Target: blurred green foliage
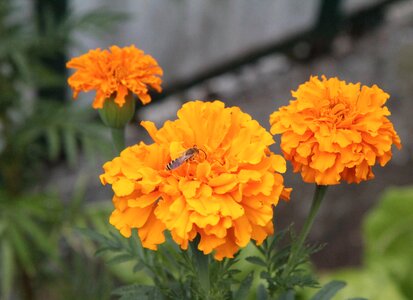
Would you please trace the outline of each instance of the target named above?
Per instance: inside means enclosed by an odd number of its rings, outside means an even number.
[[[385,191],[377,205],[367,216],[364,221],[363,232],[365,244],[365,249],[363,266],[358,268],[347,268],[323,276],[323,282],[332,278],[347,281],[347,287],[338,293],[334,300],[348,299],[354,294],[368,299],[381,300],[402,300],[413,299],[413,229],[413,187],[394,187]],[[312,293],[307,291],[307,295]]]
[[[95,111],[75,105],[63,98],[53,98],[57,95],[65,95],[66,85],[66,73],[55,66],[52,58],[57,54],[64,58],[68,46],[75,46],[74,33],[78,31],[93,33],[104,33],[116,22],[125,18],[124,14],[112,13],[101,9],[78,16],[68,11],[60,18],[56,18],[52,11],[44,10],[39,15],[17,6],[31,4],[5,0],[0,2],[0,217],[0,299],[108,299],[113,282],[112,276],[101,263],[93,259],[94,244],[86,241],[73,229],[80,226],[107,230],[108,206],[97,203],[85,203],[85,189],[87,178],[80,178],[77,185],[72,188],[72,195],[65,195],[66,202],[59,193],[51,191],[50,187],[56,185],[50,173],[54,168],[65,164],[73,168],[80,166],[80,157],[85,157],[82,162],[94,160],[97,153],[105,154],[111,150],[105,127],[96,121]],[[49,89],[58,89],[64,93],[43,93]],[[41,15],[42,26],[36,26]]]

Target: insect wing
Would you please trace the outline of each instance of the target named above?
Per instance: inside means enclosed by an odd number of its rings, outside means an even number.
[[[181,156],[173,160],[169,163],[168,162],[167,169],[171,170],[175,169],[179,167],[184,163],[186,159],[185,160],[185,156]]]
[[[182,155],[173,160],[169,163],[168,162],[167,168],[168,170],[172,170],[177,168],[179,167],[185,162],[193,157],[196,153],[193,148],[189,148],[191,149],[186,150]]]

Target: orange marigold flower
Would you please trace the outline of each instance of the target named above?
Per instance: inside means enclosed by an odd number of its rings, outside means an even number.
[[[393,143],[400,149],[401,145],[400,139],[394,129],[392,124],[386,116],[390,115],[388,108],[384,105],[390,96],[375,85],[369,87],[345,82],[335,78],[328,79],[323,75],[321,80],[317,77],[311,77],[309,81],[299,86],[298,90],[291,92],[294,98],[288,106],[282,107],[270,116],[271,134],[282,134],[281,141],[281,148],[287,160],[291,161],[295,172],[300,172],[305,182],[314,182],[320,185],[331,185],[338,184],[342,180],[352,183],[374,178],[372,167],[378,162],[382,167],[392,158],[391,148]]]
[[[98,109],[102,108],[105,100],[111,97],[115,97],[115,103],[122,107],[125,102],[126,95],[130,92],[137,95],[143,104],[149,103],[151,99],[148,93],[148,86],[159,92],[161,91],[161,77],[163,72],[154,58],[149,55],[145,55],[143,51],[132,45],[128,47],[121,48],[117,46],[111,46],[109,51],[100,49],[90,50],[88,53],[72,59],[66,64],[67,68],[77,69],[75,73],[69,77],[68,82],[73,91],[74,99],[80,91],[89,92],[87,91],[96,90],[96,96],[93,103],[93,108]]]
[[[141,122],[155,143],[148,145],[141,143],[127,148],[117,157],[103,166],[105,172],[100,177],[103,184],[111,184],[114,192],[113,202],[115,207],[109,221],[126,237],[130,237],[132,228],[137,228],[143,246],[155,250],[158,244],[164,242],[164,229],[170,230],[173,240],[186,250],[189,242],[199,235],[201,239],[197,247],[207,255],[215,250],[215,258],[219,260],[225,257],[233,257],[240,247],[244,247],[253,238],[259,245],[268,235],[273,233],[273,208],[281,197],[288,200],[290,189],[284,188],[282,173],[286,171],[286,162],[282,156],[273,154],[268,147],[274,143],[272,136],[256,121],[236,107],[226,108],[221,101],[207,102],[196,101],[186,103],[178,112],[178,119],[174,121],[167,121],[159,131],[152,122]]]

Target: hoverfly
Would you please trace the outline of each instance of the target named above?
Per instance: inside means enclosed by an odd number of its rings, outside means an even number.
[[[182,155],[175,159],[169,162],[166,167],[166,170],[173,170],[178,168],[184,163],[192,159],[201,152],[205,155],[205,159],[206,159],[207,155],[205,151],[199,148],[195,145],[193,147],[186,150]]]

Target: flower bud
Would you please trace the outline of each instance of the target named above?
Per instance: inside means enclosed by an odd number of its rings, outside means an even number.
[[[128,94],[125,98],[125,104],[121,107],[115,103],[113,96],[105,101],[102,108],[98,110],[103,123],[109,127],[114,128],[120,129],[125,127],[127,123],[131,120],[134,114],[135,110],[135,100],[132,94]]]

